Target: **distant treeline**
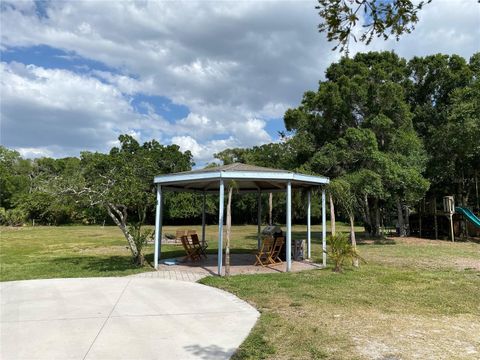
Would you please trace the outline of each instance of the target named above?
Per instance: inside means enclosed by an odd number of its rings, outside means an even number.
[[[454,194],[457,204],[479,209],[478,178],[480,166],[480,52],[467,60],[457,55],[436,55],[414,58],[408,61],[391,52],[358,53],[354,58],[344,58],[327,68],[325,80],[319,82],[318,91],[306,91],[299,106],[286,112],[284,118],[286,130],[280,142],[249,148],[228,149],[214,156],[223,164],[238,162],[328,176],[333,180],[328,193],[339,217],[363,223],[371,235],[378,235],[383,225],[403,225],[409,213],[425,202],[441,204],[441,196]],[[35,221],[44,224],[86,223],[96,224],[115,222],[113,215],[128,211],[128,220],[153,223],[155,198],[152,180],[154,175],[189,170],[194,166],[190,152],[181,152],[176,145],[164,146],[155,141],[140,144],[130,137],[123,134],[120,138],[121,146],[105,154],[84,152],[79,158],[51,159],[24,159],[15,151],[0,147],[1,222],[10,224]],[[167,223],[199,223],[201,219],[201,197],[191,193],[166,193],[164,218]],[[233,222],[238,223],[256,223],[257,195],[236,195],[233,202]],[[285,215],[285,194],[274,194],[273,222],[283,223]],[[297,223],[305,220],[305,194],[294,194],[293,218]],[[207,218],[209,223],[216,223],[218,200],[215,195],[207,198]],[[315,193],[313,213],[316,222],[319,217],[319,198]],[[264,222],[268,221],[268,193],[263,196]]]

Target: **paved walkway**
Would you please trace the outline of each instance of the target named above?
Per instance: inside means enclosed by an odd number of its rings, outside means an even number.
[[[217,255],[212,254],[208,254],[208,258],[193,262],[191,261],[183,262],[183,258],[178,258],[178,264],[174,265],[164,265],[161,258],[157,273],[156,271],[150,276],[166,278],[173,277],[179,280],[190,277],[198,279],[209,275],[217,275]],[[231,254],[231,275],[269,273],[281,273],[286,271],[286,266],[285,262],[281,264],[271,265],[263,267],[253,265],[256,259],[254,254]],[[323,265],[307,261],[292,261],[292,267],[290,271],[295,272],[307,270],[323,269]],[[223,267],[223,275],[225,268]]]
[[[15,359],[217,359],[228,359],[245,338],[255,323],[259,315],[255,309],[230,293],[187,281],[173,281],[156,278],[136,277],[96,278],[17,281],[0,283],[1,298],[0,317],[0,358],[4,360]]]
[[[152,271],[131,275],[129,277],[142,278],[155,278],[169,280],[174,280],[192,282],[196,282],[210,274],[206,273],[185,270],[173,269],[171,270],[166,270]]]

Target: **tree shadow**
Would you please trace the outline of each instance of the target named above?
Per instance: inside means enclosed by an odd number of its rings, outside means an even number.
[[[214,344],[206,346],[196,344],[194,345],[190,345],[183,347],[197,357],[204,359],[213,360],[228,359],[232,356],[236,349],[234,348],[229,349],[225,349],[219,346]]]
[[[75,268],[75,270],[83,270],[87,272],[100,273],[100,274],[105,273],[106,276],[109,273],[117,273],[127,272],[131,273],[134,270],[143,269],[133,263],[131,256],[117,256],[82,256],[60,257],[52,258],[49,262],[53,266],[68,270],[69,269]]]

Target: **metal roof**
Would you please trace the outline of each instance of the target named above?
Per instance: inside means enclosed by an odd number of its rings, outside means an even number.
[[[272,192],[285,190],[287,184],[290,180],[293,188],[308,188],[328,184],[330,180],[325,177],[301,174],[281,169],[268,168],[239,163],[232,164],[164,175],[156,176],[153,182],[160,185],[165,189],[175,191],[209,192],[213,193],[218,192],[220,180],[222,179],[227,182],[231,180],[235,181],[237,189],[241,192],[256,192],[260,190]]]

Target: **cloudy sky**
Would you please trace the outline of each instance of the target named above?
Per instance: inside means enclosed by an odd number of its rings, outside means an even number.
[[[327,66],[341,57],[316,29],[319,19],[314,8],[316,1],[135,1],[1,1],[1,63],[0,70],[1,92],[1,143],[28,157],[78,155],[81,150],[106,151],[115,144],[119,134],[130,133],[142,142],[154,138],[165,144],[178,143],[183,150],[191,150],[199,167],[212,159],[212,154],[228,147],[247,147],[278,140],[278,131],[283,129],[283,113],[287,108],[297,106],[305,90],[315,90]],[[435,0],[421,14],[415,31],[399,41],[377,41],[367,48],[358,44],[351,46],[352,54],[358,51],[393,49],[400,55],[408,58],[436,53],[459,54],[467,58],[480,49],[480,6],[476,0]]]

